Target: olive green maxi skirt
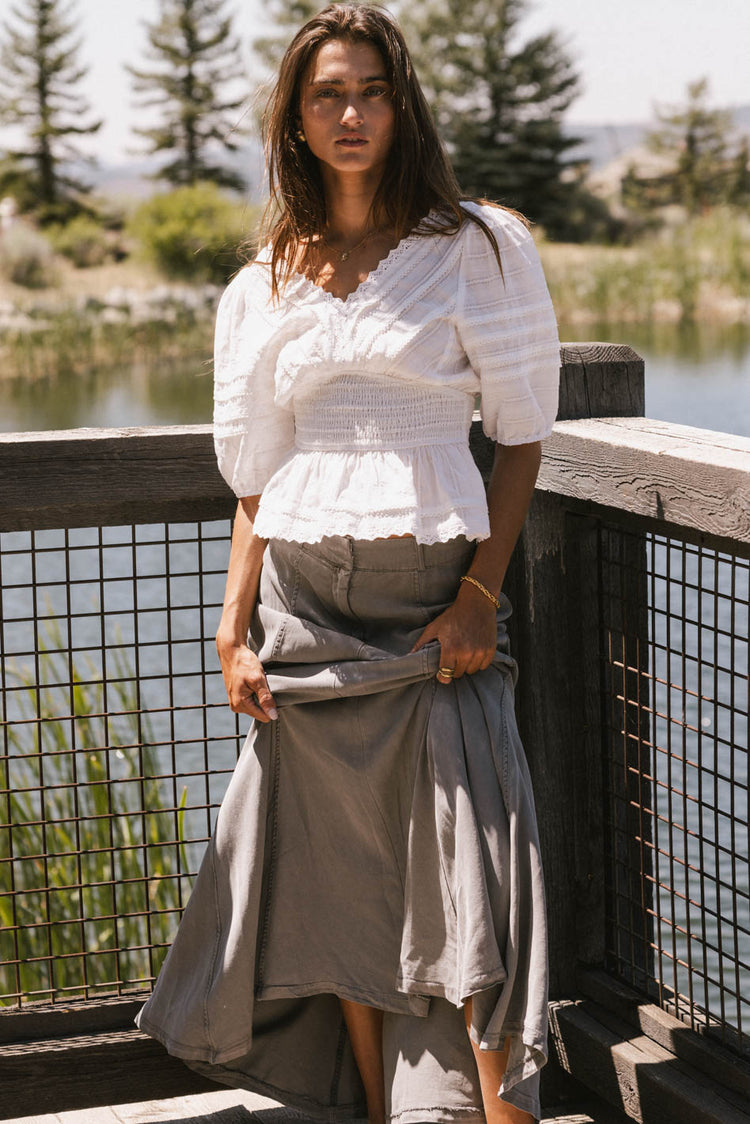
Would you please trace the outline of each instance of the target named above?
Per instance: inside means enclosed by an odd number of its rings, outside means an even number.
[[[547,1056],[547,957],[544,895],[532,789],[513,714],[514,663],[509,654],[505,624],[511,606],[502,599],[496,657],[491,668],[447,685],[438,684],[439,644],[409,652],[425,625],[453,601],[474,547],[463,538],[424,547],[411,538],[365,541],[336,536],[315,545],[272,541],[266,550],[259,603],[250,629],[280,713],[277,722],[253,725],[230,783],[180,928],[138,1025],[194,1068],[220,1082],[257,1091],[324,1121],[366,1116],[362,1089],[337,996],[383,1009],[387,1112],[401,1124],[484,1119],[478,1077],[461,1006],[472,997],[472,1037],[483,1049],[500,1050],[510,1035],[510,1054],[500,1097],[539,1117],[539,1071]]]

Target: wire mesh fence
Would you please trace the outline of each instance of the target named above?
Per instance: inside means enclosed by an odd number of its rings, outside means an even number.
[[[214,645],[229,551],[230,521],[212,521],[3,533],[0,537],[1,656],[4,714],[0,785],[0,1006],[18,1007],[35,1000],[55,1002],[149,989],[170,943],[239,750],[244,732],[227,706]],[[750,898],[748,862],[748,624],[750,564],[745,558],[661,534],[656,524],[633,530],[602,523],[599,533],[599,592],[603,666],[604,759],[608,814],[608,967],[696,1028],[712,1030],[734,1049],[747,1050],[750,1013]]]
[[[3,533],[0,537],[1,656],[4,712],[0,789],[0,1004],[13,1008],[33,1000],[50,1002],[143,990],[153,981],[172,937],[241,744],[238,720],[228,709],[214,645],[229,552],[230,522],[218,521]]]
[[[750,598],[750,563],[746,558],[653,530],[631,531],[612,525],[601,526],[599,562],[604,682],[603,700],[609,824],[608,951],[610,969],[697,1030],[718,1035],[725,1044],[741,1052],[750,1051],[750,871],[748,861],[748,613]]]

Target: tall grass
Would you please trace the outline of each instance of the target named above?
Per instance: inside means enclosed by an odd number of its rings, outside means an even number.
[[[0,331],[0,378],[32,380],[113,368],[143,360],[178,359],[194,360],[199,364],[207,363],[211,355],[213,328],[213,313],[199,314],[193,309],[176,306],[169,318],[156,318],[137,322],[124,312],[114,323],[93,312],[67,309],[44,318],[38,327],[11,328]]]
[[[750,215],[736,208],[721,207],[705,215],[667,226],[630,247],[567,246],[541,241],[540,251],[558,318],[567,322],[591,323],[596,321],[643,322],[665,320],[689,322],[698,320],[733,322],[750,321]]]
[[[9,665],[7,678],[14,691],[20,720],[9,725],[9,754],[0,760],[0,782],[6,795],[0,849],[0,1004],[13,1005],[22,999],[52,999],[141,986],[158,970],[165,948],[150,952],[150,945],[164,946],[173,935],[187,868],[181,834],[185,795],[177,812],[167,810],[147,719],[140,714],[134,672],[115,648],[112,679],[106,685],[96,677],[96,668],[70,663],[58,625],[50,623],[39,653],[40,683],[28,666]]]

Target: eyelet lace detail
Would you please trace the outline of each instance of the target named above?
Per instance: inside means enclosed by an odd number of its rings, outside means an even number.
[[[306,290],[321,294],[323,298],[338,305],[346,306],[355,303],[369,285],[377,279],[399,260],[417,238],[422,237],[413,232],[401,239],[399,243],[389,251],[357,286],[344,298],[338,297],[313,281],[302,273],[294,273],[289,284],[294,284],[298,290]]]

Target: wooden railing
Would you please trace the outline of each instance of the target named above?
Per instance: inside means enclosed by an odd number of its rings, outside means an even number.
[[[749,1120],[750,944],[747,841],[748,581],[750,550],[750,440],[642,418],[642,373],[628,349],[617,349],[621,364],[599,366],[593,345],[576,352],[583,362],[566,372],[573,348],[564,348],[563,374],[585,389],[566,394],[558,423],[547,442],[532,508],[506,584],[517,612],[513,640],[521,671],[516,700],[539,812],[551,928],[551,1013],[557,1058],[563,1067],[639,1121],[729,1121]],[[682,668],[674,641],[663,639],[664,618],[697,615],[693,631],[733,631],[730,661],[737,680],[723,701],[710,698],[712,686],[685,687],[685,657],[697,664],[682,631]],[[703,855],[704,835],[690,820],[692,807],[705,814],[710,784],[727,807],[711,810],[711,820],[733,813],[736,849],[725,846],[735,883],[694,861],[691,844]],[[702,733],[670,705],[669,693],[678,687],[683,704],[724,709],[731,732],[701,750]],[[724,621],[710,619],[695,575],[701,568],[731,572],[726,589],[709,595],[725,604]],[[707,919],[725,930],[723,947],[699,940]],[[732,896],[727,916],[716,918],[715,895]],[[704,791],[690,792],[679,775],[690,769]],[[731,775],[718,781],[720,755],[731,756]],[[658,588],[658,569],[672,566],[667,591]],[[673,556],[687,553],[690,565],[677,575]],[[720,967],[723,956],[733,956],[731,979]],[[684,587],[697,604],[685,615]],[[706,845],[705,866],[719,866]],[[663,604],[680,591],[682,604]],[[584,407],[592,417],[571,416]],[[707,669],[714,651],[701,656]],[[672,846],[673,828],[682,841]]]
[[[550,1090],[571,1074],[645,1124],[692,1120],[729,1124],[750,1121],[750,1066],[745,1055],[750,1016],[740,1000],[722,1022],[694,997],[681,994],[679,953],[665,983],[664,898],[668,895],[674,929],[680,891],[664,877],[663,858],[659,729],[662,683],[654,661],[659,649],[654,562],[664,540],[730,558],[741,577],[750,554],[750,440],[644,419],[643,362],[627,346],[570,343],[563,347],[560,419],[546,445],[534,501],[506,583],[513,604],[512,642],[521,670],[516,702],[536,795],[548,894],[553,1062],[544,1076]],[[228,520],[236,504],[216,469],[209,426],[0,435],[0,532]],[[1,1105],[10,1117],[206,1088],[206,1083],[132,1028],[131,1019],[141,1001],[129,979],[121,979],[112,996],[91,991],[88,999],[52,995],[41,1005],[23,998],[0,1014]],[[474,457],[486,475],[493,451],[476,422],[471,433]],[[737,978],[747,969],[750,950],[738,953]],[[735,587],[735,624],[745,603]],[[747,646],[746,623],[732,641]],[[748,750],[739,742],[730,749],[738,758]],[[735,784],[747,793],[747,779],[735,774]],[[738,716],[747,704],[732,696]],[[178,816],[177,802],[163,814]]]

